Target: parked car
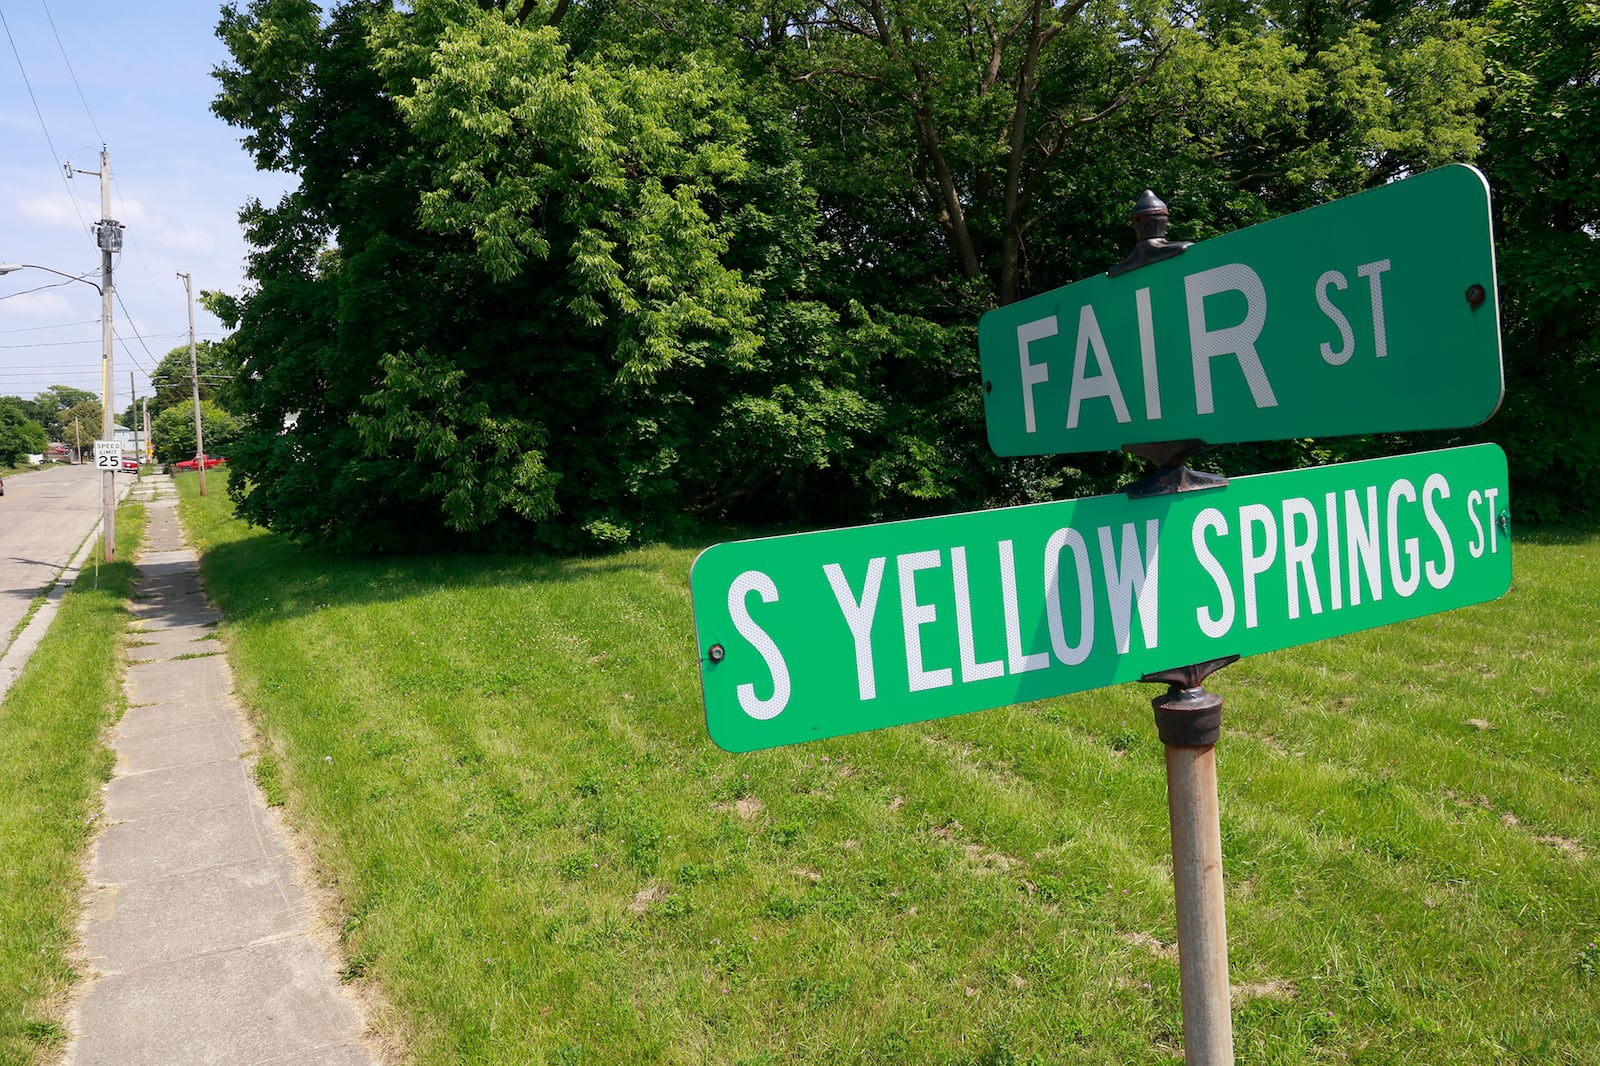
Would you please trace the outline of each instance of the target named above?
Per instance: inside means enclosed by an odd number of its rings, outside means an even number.
[[[123,472],[133,472],[137,473],[140,467],[140,462],[136,457],[124,455],[121,461],[121,467]]]
[[[171,464],[171,469],[176,472],[195,471],[199,469],[199,456],[194,458],[180,461]],[[226,463],[226,458],[208,455],[205,458],[205,468],[209,470],[219,465]]]

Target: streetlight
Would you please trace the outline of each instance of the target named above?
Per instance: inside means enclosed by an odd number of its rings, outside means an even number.
[[[33,269],[45,271],[75,281],[79,281],[94,287],[98,292],[102,291],[99,285],[83,276],[74,275],[47,267],[35,264],[19,263],[0,263],[0,276],[22,269]]]
[[[22,269],[36,269],[95,287],[102,297],[103,341],[102,382],[102,439],[114,439],[113,418],[111,407],[113,400],[113,384],[111,376],[112,356],[111,298],[109,261],[111,252],[108,248],[103,253],[102,278],[105,284],[101,285],[82,277],[37,264],[0,263],[0,276]],[[102,479],[102,559],[107,562],[115,562],[115,498],[114,471],[106,470]]]

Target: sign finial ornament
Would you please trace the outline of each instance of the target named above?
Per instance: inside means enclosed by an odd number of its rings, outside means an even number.
[[[1192,242],[1167,240],[1166,231],[1170,215],[1166,203],[1148,188],[1139,198],[1131,214],[1131,219],[1139,239],[1128,258],[1110,269],[1107,273],[1114,277],[1151,263],[1177,256],[1191,246]]]

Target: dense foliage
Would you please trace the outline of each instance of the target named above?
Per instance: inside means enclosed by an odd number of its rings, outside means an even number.
[[[647,6],[566,0],[345,2],[324,13],[306,0],[260,0],[225,10],[219,33],[231,52],[213,108],[240,129],[259,166],[296,174],[299,186],[278,203],[246,206],[253,289],[210,305],[239,327],[218,353],[239,371],[229,404],[246,422],[230,454],[243,515],[296,536],[375,550],[451,546],[593,548],[684,531],[700,520],[851,522],[1091,492],[1123,479],[1134,460],[1112,455],[998,461],[984,443],[974,333],[981,311],[1104,269],[1127,251],[1127,210],[1143,187],[1156,187],[1174,207],[1174,236],[1202,239],[1457,159],[1500,165],[1501,222],[1528,255],[1507,255],[1508,294],[1543,270],[1544,230],[1567,225],[1570,304],[1588,297],[1589,216],[1541,206],[1543,149],[1583,130],[1548,118],[1543,93],[1574,73],[1593,34],[1579,9],[1544,0],[1569,26],[1573,55],[1559,71],[1536,45],[1542,7],[1505,0],[1486,14],[1441,3],[1355,5],[997,0],[829,0],[797,10],[733,0],[671,0]],[[1569,316],[1556,336],[1544,282],[1508,299],[1516,359],[1548,380],[1594,337],[1593,317]],[[1235,470],[1382,449],[1395,442],[1347,441],[1232,449],[1220,459]],[[1593,137],[1561,194],[1593,205]],[[1580,111],[1593,87],[1592,65],[1566,93]]]
[[[26,455],[43,453],[49,444],[45,429],[34,417],[29,404],[14,397],[0,397],[0,466],[17,465]]]

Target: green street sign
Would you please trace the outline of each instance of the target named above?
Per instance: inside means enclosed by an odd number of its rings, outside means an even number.
[[[747,751],[908,723],[1112,685],[1160,670],[1230,655],[1266,652],[1497,598],[1510,587],[1507,462],[1497,445],[1478,446],[1239,478],[1222,488],[1137,499],[1117,495],[715,545],[696,559],[691,578],[707,723],[713,741],[729,751]]]
[[[1473,167],[1454,165],[1196,244],[1180,255],[1113,277],[1102,274],[985,314],[979,322],[979,341],[989,442],[997,455],[1016,456],[1111,450],[1137,444],[1196,439],[1210,444],[1469,426],[1488,420],[1502,400],[1503,380],[1488,185]]]

